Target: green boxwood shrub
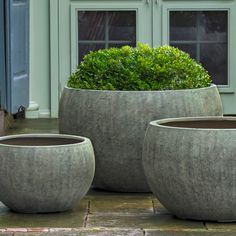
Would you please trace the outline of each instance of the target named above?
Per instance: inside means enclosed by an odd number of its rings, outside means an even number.
[[[85,56],[83,60],[78,67],[75,73],[72,74],[68,81],[68,87],[85,89],[108,90],[157,90],[197,88],[206,87],[211,84],[211,80],[206,70],[186,53],[176,48],[169,46],[163,46],[156,48],[152,48],[148,45],[139,43],[136,48],[125,46],[121,48],[112,48],[91,52]]]

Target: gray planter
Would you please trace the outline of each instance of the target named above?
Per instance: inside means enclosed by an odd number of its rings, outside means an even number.
[[[166,91],[126,91],[80,90],[72,89],[66,87],[63,92],[60,103],[59,112],[59,127],[60,133],[73,134],[85,136],[90,138],[94,146],[96,162],[95,178],[93,184],[94,187],[112,191],[129,192],[148,192],[149,188],[146,182],[143,170],[141,158],[143,140],[146,128],[151,120],[170,117],[191,116],[222,116],[222,107],[219,93],[215,85],[207,88],[186,90]]]
[[[236,122],[236,118],[190,118],[168,119],[151,122],[147,130],[143,147],[143,164],[148,183],[153,193],[169,211],[180,218],[213,221],[236,221]]]
[[[93,149],[90,140],[86,138],[76,136],[52,134],[31,134],[27,135],[19,135],[0,137],[0,200],[13,211],[27,213],[59,212],[71,209],[87,192],[92,182],[95,169],[95,163]]]

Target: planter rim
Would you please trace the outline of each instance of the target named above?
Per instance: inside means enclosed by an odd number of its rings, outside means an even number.
[[[83,91],[94,92],[99,92],[110,93],[108,92],[117,93],[140,93],[140,92],[144,93],[153,92],[153,93],[158,92],[160,93],[165,92],[171,92],[176,91],[174,92],[183,91],[188,91],[201,90],[205,90],[207,89],[216,87],[217,89],[217,85],[213,84],[209,85],[211,86],[199,88],[186,89],[182,89],[164,90],[104,90],[82,89],[70,87],[69,88],[66,84],[65,87],[66,89],[71,90]]]
[[[9,135],[0,137],[0,142],[5,140],[9,140],[19,138],[56,138],[71,139],[80,141],[77,143],[66,144],[54,145],[18,145],[6,144],[0,143],[0,147],[5,147],[24,148],[45,148],[45,149],[49,147],[51,148],[70,147],[78,145],[83,145],[87,143],[90,143],[90,139],[85,137],[73,135],[59,134],[38,133],[32,133],[30,134],[25,134]]]
[[[168,129],[183,130],[191,130],[198,131],[196,130],[203,131],[212,131],[236,131],[236,127],[234,128],[203,128],[187,127],[169,126],[163,124],[169,123],[191,121],[235,121],[236,123],[236,117],[231,117],[209,116],[204,116],[202,117],[185,117],[173,118],[169,118],[152,121],[149,124],[150,126],[155,127]]]

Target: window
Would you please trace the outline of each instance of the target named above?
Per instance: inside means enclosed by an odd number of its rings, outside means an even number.
[[[181,10],[179,11],[175,11],[171,10],[169,13],[169,41],[170,45],[177,47],[184,51],[188,52],[190,56],[201,62],[203,66],[207,69],[212,78],[214,83],[220,85],[228,85],[228,11],[186,11]]]
[[[112,47],[120,47],[125,45],[136,46],[136,11],[78,11],[78,53],[79,63],[83,58],[89,51],[92,51]]]

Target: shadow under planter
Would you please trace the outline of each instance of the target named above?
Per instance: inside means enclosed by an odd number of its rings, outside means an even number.
[[[146,182],[142,165],[142,146],[145,133],[148,123],[152,120],[171,117],[194,116],[222,116],[222,107],[219,93],[216,86],[214,85],[206,88],[179,90],[153,91],[118,91],[96,90],[79,90],[65,87],[61,98],[59,110],[59,129],[60,133],[80,135],[90,138],[94,146],[96,165],[95,176],[93,184],[94,187],[111,191],[126,192],[148,192],[150,190]]]
[[[168,210],[178,217],[186,219],[226,222],[236,221],[236,122],[236,118],[211,117],[197,118],[185,118],[167,119],[151,122],[147,130],[144,142],[143,151],[143,164],[148,183],[153,193]]]
[[[16,135],[1,137],[0,140],[0,200],[13,211],[27,213],[59,212],[68,210],[73,208],[76,203],[86,194],[89,189],[93,179],[95,168],[95,163],[93,149],[92,145],[89,139],[82,137],[68,135],[48,134],[29,134],[25,135]]]

